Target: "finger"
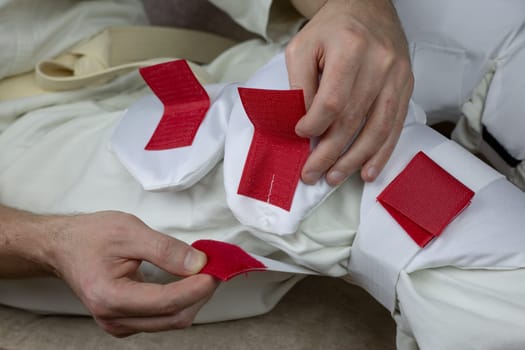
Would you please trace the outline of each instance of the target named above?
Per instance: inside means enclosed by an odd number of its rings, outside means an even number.
[[[408,110],[409,103],[413,88],[412,83],[407,83],[400,101],[401,101],[395,118],[395,122],[391,132],[386,142],[382,146],[379,151],[368,160],[363,167],[361,172],[361,176],[364,181],[374,181],[387,163],[399,139],[402,130],[404,126],[404,123]]]
[[[303,168],[303,181],[308,184],[312,184],[316,182],[322,174],[332,167],[343,153],[361,127],[363,120],[370,110],[380,91],[384,79],[385,73],[373,68],[370,64],[365,64],[358,73],[354,86],[349,97],[346,107],[340,114],[327,133],[322,136],[322,140],[314,150]],[[336,184],[340,183],[348,174],[340,172],[335,172],[330,175],[331,178],[329,183]]]
[[[323,136],[310,155],[303,167],[302,174],[303,181],[307,184],[315,184],[322,176],[340,157],[351,140],[353,135],[358,131],[361,124],[361,122],[355,122],[351,127],[343,128],[341,127],[339,122],[335,122]]]
[[[218,286],[218,282],[212,277],[208,275],[199,274],[185,278],[181,280],[164,285],[161,284],[138,282],[128,279],[122,279],[115,281],[111,288],[111,292],[105,294],[106,296],[104,305],[100,305],[92,310],[94,315],[100,318],[133,317],[155,316],[173,314],[179,312],[201,300],[209,298]]]
[[[125,337],[140,332],[156,332],[177,329],[182,329],[191,326],[198,312],[205,304],[210,299],[208,298],[199,301],[176,313],[171,315],[152,317],[144,317],[122,318],[111,319],[107,320],[103,319],[97,319],[97,323],[109,333],[118,337]]]
[[[349,103],[354,82],[356,76],[362,63],[363,57],[357,52],[353,50],[344,50],[332,47],[326,50],[326,55],[322,67],[323,70],[317,93],[316,93],[311,106],[307,113],[296,125],[296,132],[299,136],[306,137],[312,137],[319,136],[325,133],[328,129],[347,107]]]
[[[398,95],[400,91],[395,89],[394,84],[389,84],[382,90],[372,108],[370,116],[357,138],[350,148],[334,165],[327,174],[327,182],[332,185],[337,185],[358,169],[379,150],[388,138],[392,130],[399,106]]]
[[[136,231],[135,229],[133,238],[126,241],[128,257],[147,261],[168,272],[174,275],[181,276],[186,276],[197,273],[203,268],[207,261],[206,255],[183,242],[166,235],[153,230],[142,224]]]
[[[301,41],[294,39],[288,45],[285,52],[286,63],[289,81],[291,89],[302,89],[304,95],[306,110],[309,109],[318,87],[319,77],[319,68],[315,55],[310,52],[316,50],[306,45]]]

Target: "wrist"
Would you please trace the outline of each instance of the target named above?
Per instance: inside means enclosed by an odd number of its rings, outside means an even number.
[[[0,209],[0,260],[2,260],[2,265],[0,268],[0,277],[27,277],[41,275],[56,275],[56,246],[60,239],[58,236],[61,232],[60,228],[63,217],[55,216],[45,216],[1,206]]]
[[[62,256],[66,253],[64,247],[71,238],[68,234],[69,221],[75,216],[65,216],[54,215],[50,216],[37,216],[34,223],[39,226],[34,232],[33,240],[35,240],[37,249],[33,252],[29,258],[41,267],[47,274],[51,274],[57,277],[62,277],[60,271]]]

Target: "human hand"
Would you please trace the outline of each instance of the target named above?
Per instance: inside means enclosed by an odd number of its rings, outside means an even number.
[[[389,159],[402,130],[414,84],[414,80],[411,70],[407,42],[395,10],[390,0],[324,0],[324,4],[286,47],[286,58],[291,88],[304,90],[307,113],[296,125],[296,133],[304,138],[320,136],[320,140],[302,169],[302,180],[308,184],[314,184],[325,172],[328,184],[337,185],[361,167],[361,176],[364,181],[373,181]],[[296,7],[305,6],[308,2],[296,0]],[[355,138],[349,149],[348,144]]]
[[[206,263],[205,255],[182,242],[152,230],[134,216],[118,212],[101,212],[92,214],[56,218],[53,226],[56,230],[51,251],[53,252],[52,265],[59,276],[67,282],[91,313],[98,324],[110,334],[121,337],[144,331],[149,332],[189,327],[199,310],[211,296],[219,283],[210,275],[197,274]],[[143,282],[139,267],[142,261],[148,261],[171,274],[179,276],[190,276],[178,281],[163,285]]]

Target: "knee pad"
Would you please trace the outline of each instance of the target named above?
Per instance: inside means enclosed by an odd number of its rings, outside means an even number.
[[[329,186],[323,178],[314,185],[305,185],[300,179],[301,169],[316,141],[297,137],[294,130],[295,124],[305,113],[303,91],[290,90],[284,54],[279,54],[244,84],[200,86],[187,66],[177,61],[147,68],[142,73],[154,93],[143,98],[128,109],[115,129],[111,141],[112,148],[122,163],[146,190],[184,190],[199,181],[224,157],[224,186],[228,204],[234,215],[242,224],[264,231],[282,235],[295,233],[303,220],[336,188]],[[178,142],[177,138],[190,135],[188,142]]]
[[[523,250],[525,238],[521,231],[524,224],[525,194],[507,181],[498,173],[458,145],[423,125],[413,124],[405,127],[392,157],[383,171],[375,182],[366,184],[361,205],[361,220],[358,235],[352,247],[349,270],[353,280],[367,290],[380,302],[392,312],[396,309],[396,285],[401,271],[411,272],[423,269],[447,266],[462,268],[497,269],[513,269],[525,266],[525,254]],[[429,158],[475,193],[469,206],[444,228],[442,233],[422,248],[410,237],[404,229],[376,199],[389,186],[415,155],[421,151],[425,152]],[[410,186],[405,189],[407,196],[418,196],[418,193],[409,193],[413,190]],[[436,209],[432,207],[417,208],[424,212]],[[427,176],[428,186],[433,186],[432,177]],[[446,191],[442,200],[447,200]],[[411,104],[411,108],[418,108]]]

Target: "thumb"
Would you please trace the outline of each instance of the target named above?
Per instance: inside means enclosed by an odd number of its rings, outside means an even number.
[[[134,239],[133,250],[132,254],[137,258],[147,261],[172,274],[179,276],[186,276],[196,274],[204,267],[207,261],[206,255],[202,252],[177,239],[147,228],[146,230],[140,230],[138,239]]]

